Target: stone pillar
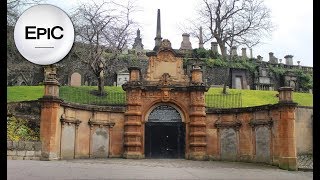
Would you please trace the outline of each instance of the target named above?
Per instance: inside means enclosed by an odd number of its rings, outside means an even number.
[[[250,48],[250,58],[253,58],[253,55],[252,48]]]
[[[202,45],[204,45],[203,41],[202,32],[202,27],[200,27],[199,41],[199,48],[204,48],[204,46]]]
[[[125,86],[123,86],[126,91],[127,99],[127,106],[125,114],[124,131],[124,158],[133,159],[137,159],[144,158],[144,151],[142,147],[143,142],[142,131],[142,121],[141,104],[142,106],[141,97],[141,89],[139,85],[140,79],[140,68],[134,67],[130,67],[129,72],[130,76],[129,81]]]
[[[236,46],[232,46],[231,51],[231,56],[237,56],[237,47]]]
[[[286,59],[286,60],[285,64],[288,65],[293,65],[293,58],[292,60],[293,56],[291,55],[287,55],[283,57]]]
[[[218,43],[216,42],[211,42],[211,51],[214,53],[218,53]]]
[[[60,105],[62,101],[59,97],[59,83],[56,77],[56,68],[53,64],[49,66],[45,66],[44,69],[45,74],[44,81],[44,88],[45,88],[43,97],[39,99],[41,103],[40,129],[40,140],[42,144],[40,160],[55,160],[60,159],[60,141],[61,127],[59,109],[60,111]]]
[[[279,144],[282,144],[279,148],[279,167],[283,169],[290,170],[297,170],[297,154],[296,150],[295,127],[295,109],[297,104],[292,101],[292,95],[293,89],[290,87],[282,87],[278,89],[279,93],[279,103],[278,103],[280,107],[279,112],[280,110],[280,118],[278,124],[278,132]]]
[[[243,48],[241,49],[242,51],[242,58],[247,58],[246,49],[247,48]]]
[[[189,150],[188,159],[197,160],[206,160],[207,156],[206,129],[206,119],[205,104],[204,93],[208,89],[203,85],[202,76],[202,72],[199,67],[195,67],[191,72],[192,76],[190,90],[190,98],[191,98],[189,118],[190,118],[189,129]]]

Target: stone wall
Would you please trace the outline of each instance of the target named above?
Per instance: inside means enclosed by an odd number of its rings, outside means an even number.
[[[41,156],[41,142],[22,141],[18,141],[16,143],[15,141],[7,140],[7,159],[18,160],[39,160]]]
[[[295,113],[296,119],[296,134],[297,152],[299,154],[313,154],[313,107],[298,106]]]
[[[61,125],[60,124],[61,132],[61,142],[60,155],[61,159],[86,158],[98,158],[117,157],[121,157],[123,152],[123,135],[124,113],[125,107],[121,106],[106,106],[80,105],[69,103],[62,103],[60,107],[59,114]]]
[[[260,106],[245,108],[223,109],[219,109],[207,108],[206,125],[207,123],[207,151],[209,159],[214,160],[242,161],[247,162],[258,162],[276,165],[278,164],[280,155],[283,150],[281,144],[281,138],[283,133],[281,129],[280,124],[284,121],[281,117],[281,107],[276,105],[263,105],[265,106]]]

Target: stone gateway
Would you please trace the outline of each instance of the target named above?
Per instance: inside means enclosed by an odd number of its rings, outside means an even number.
[[[209,89],[203,81],[201,68],[195,63],[189,77],[183,67],[183,57],[171,48],[170,40],[164,39],[156,50],[148,53],[149,61],[146,73],[142,74],[139,67],[129,67],[129,80],[122,86],[126,93],[126,106],[104,106],[82,105],[63,102],[59,97],[59,84],[56,78],[56,68],[52,66],[45,67],[45,93],[42,99],[40,135],[42,144],[41,159],[46,160],[82,158],[105,158],[120,157],[133,159],[146,158],[182,158],[196,160],[221,160],[255,162],[262,162],[278,166],[284,169],[297,170],[297,159],[295,129],[295,109],[297,104],[292,101],[292,87],[283,87],[279,89],[279,100],[278,104],[245,108],[223,109],[208,108],[205,104],[205,92]]]

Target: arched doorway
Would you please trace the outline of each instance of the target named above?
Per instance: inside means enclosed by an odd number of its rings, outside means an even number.
[[[145,158],[184,158],[185,154],[185,126],[182,120],[180,113],[173,107],[169,105],[159,105],[151,111],[148,118],[148,122],[145,125]]]

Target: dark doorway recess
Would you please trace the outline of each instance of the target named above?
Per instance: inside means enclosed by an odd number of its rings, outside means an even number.
[[[185,158],[185,127],[183,122],[148,122],[145,126],[145,157],[148,158]]]

